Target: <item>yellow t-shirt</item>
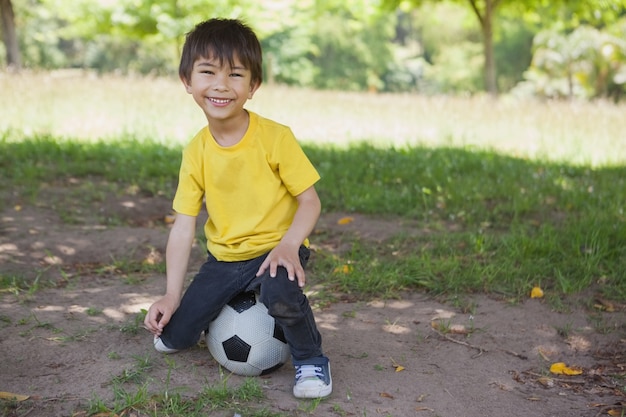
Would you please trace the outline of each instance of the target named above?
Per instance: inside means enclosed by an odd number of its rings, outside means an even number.
[[[275,247],[291,225],[298,204],[295,197],[316,183],[320,176],[297,142],[291,130],[287,127],[249,111],[249,127],[240,142],[230,147],[222,147],[213,138],[208,127],[203,128],[184,149],[179,176],[179,182],[173,204],[174,211],[191,216],[198,216],[204,198],[209,216],[204,228],[207,239],[207,249],[220,261],[237,261],[251,259],[269,251]]]

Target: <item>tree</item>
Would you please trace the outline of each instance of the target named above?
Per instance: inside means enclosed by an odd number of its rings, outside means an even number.
[[[11,0],[0,0],[0,17],[2,29],[2,37],[6,51],[6,58],[7,66],[18,72],[21,68],[21,56],[16,32],[15,17],[12,5]]]
[[[622,37],[585,25],[581,25],[572,32],[567,34],[551,31],[544,31],[538,34],[535,39],[535,51],[532,64],[525,77],[531,82],[537,94],[554,97],[565,96],[571,98],[575,96],[586,98],[611,97],[617,101],[623,93],[626,82],[626,42]]]
[[[497,95],[496,64],[494,57],[494,44],[493,39],[496,15],[503,9],[508,9],[511,13],[515,13],[522,18],[532,14],[536,20],[554,17],[560,17],[559,21],[567,20],[576,27],[581,21],[598,20],[611,20],[624,13],[626,9],[626,0],[558,0],[553,1],[547,0],[449,0],[469,6],[479,22],[482,34],[484,62],[484,80],[486,90],[493,95]],[[400,7],[417,7],[428,1],[435,2],[447,0],[383,0],[383,7],[394,9]]]
[[[508,0],[456,0],[459,2],[466,3],[470,6],[480,25],[482,36],[484,61],[484,80],[486,90],[493,95],[497,94],[496,71],[494,56],[493,40],[494,18],[496,11],[502,3]],[[427,0],[411,0],[407,1],[401,0],[383,0],[384,6],[394,9],[402,5],[410,4],[416,8]],[[430,0],[433,1],[443,1],[441,0]]]

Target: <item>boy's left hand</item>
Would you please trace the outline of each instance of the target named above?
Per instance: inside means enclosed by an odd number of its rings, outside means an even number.
[[[271,277],[276,277],[277,270],[280,265],[287,270],[288,279],[292,281],[297,280],[299,287],[304,287],[305,283],[305,273],[300,261],[299,254],[299,245],[294,247],[288,244],[281,242],[270,252],[260,267],[256,275],[257,277],[263,274],[269,267],[269,273]]]

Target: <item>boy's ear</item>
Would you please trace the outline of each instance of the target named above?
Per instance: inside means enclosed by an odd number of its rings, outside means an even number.
[[[181,76],[180,79],[183,84],[184,85],[187,92],[187,93],[191,94],[192,93],[191,89],[191,85],[190,81],[185,78],[186,77]]]
[[[251,82],[250,87],[249,96],[248,94],[248,99],[252,99],[255,92],[257,91],[261,84],[261,82]]]

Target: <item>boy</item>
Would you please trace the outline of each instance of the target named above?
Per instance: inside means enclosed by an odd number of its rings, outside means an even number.
[[[255,291],[282,328],[289,345],[296,372],[293,394],[299,398],[319,398],[331,395],[332,385],[329,361],[321,350],[321,337],[308,301],[302,290],[305,283],[304,267],[309,257],[308,238],[320,216],[321,204],[313,184],[321,178],[296,141],[290,129],[244,109],[245,102],[252,98],[262,82],[262,54],[259,42],[253,31],[239,20],[212,19],[199,24],[187,35],[180,62],[179,75],[185,87],[205,114],[208,123],[184,149],[173,207],[177,214],[169,236],[166,254],[166,293],[149,308],[144,325],[154,336],[154,345],[159,352],[172,353],[195,345],[201,334],[229,300],[242,291]],[[183,295],[183,285],[195,232],[196,219],[204,199],[209,216],[204,228],[207,239],[208,258]]]

